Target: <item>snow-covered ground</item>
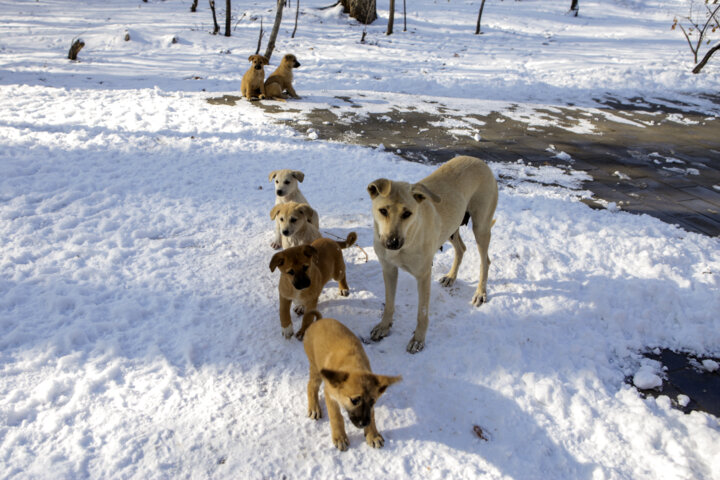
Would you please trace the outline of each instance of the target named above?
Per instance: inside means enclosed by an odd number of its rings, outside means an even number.
[[[381,314],[384,290],[373,246],[368,183],[379,176],[412,181],[427,175],[433,168],[406,162],[385,151],[310,140],[306,134],[273,123],[256,105],[214,106],[206,98],[238,92],[248,55],[254,52],[260,15],[269,31],[274,12],[265,6],[238,4],[232,38],[208,35],[210,15],[206,5],[191,15],[188,1],[144,2],[133,0],[68,2],[0,2],[0,478],[516,478],[521,479],[720,478],[720,424],[705,413],[681,414],[667,397],[643,399],[624,379],[662,377],[657,365],[638,353],[657,346],[720,355],[720,241],[669,226],[651,217],[589,208],[579,202],[582,173],[523,165],[490,165],[503,178],[491,247],[489,302],[478,310],[470,306],[478,265],[477,251],[469,247],[457,284],[449,290],[433,285],[427,347],[413,357],[404,351],[415,324],[415,281],[407,273],[400,276],[395,324],[389,338],[365,346],[376,372],[404,376],[379,402],[375,416],[387,445],[371,450],[349,423],[350,450],[341,454],[331,444],[327,417],[317,422],[305,418],[307,363],[300,342],[282,339],[277,312],[277,273],[270,273],[273,193],[266,174],[276,168],[296,168],[307,173],[301,189],[321,216],[321,230],[341,237],[354,230],[370,261],[356,247],[345,251],[351,297],[341,298],[332,282],[321,297],[320,309],[365,338]],[[483,36],[472,35],[478,2],[411,2],[407,33],[384,37],[385,11],[369,31],[367,44],[358,43],[362,28],[333,10],[319,11],[303,3],[297,37],[289,40],[294,8],[287,10],[273,62],[290,50],[301,59],[295,86],[304,99],[288,105],[330,105],[336,96],[362,97],[366,108],[391,110],[394,93],[405,108],[432,98],[462,108],[533,109],[526,104],[595,106],[592,98],[642,96],[689,103],[711,113],[714,107],[698,95],[720,90],[719,62],[711,62],[701,76],[690,75],[685,39],[669,29],[673,16],[684,13],[681,1],[581,1],[581,17],[566,16],[564,1],[487,2]],[[79,34],[86,43],[78,63],[64,59],[72,39]],[[437,253],[433,274],[437,279],[450,268],[452,250]],[[471,247],[471,231],[461,230]]]

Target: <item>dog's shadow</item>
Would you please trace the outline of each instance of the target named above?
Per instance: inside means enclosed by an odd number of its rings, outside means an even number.
[[[434,377],[420,372],[405,376],[404,385],[396,388],[405,388],[405,395],[399,397],[388,391],[388,399],[382,398],[379,403],[399,408],[402,402],[409,401],[415,418],[414,423],[394,429],[380,429],[390,441],[388,447],[392,449],[394,443],[400,451],[404,444],[421,442],[430,445],[440,443],[452,450],[464,452],[472,456],[480,456],[500,471],[502,475],[514,478],[537,478],[542,471],[541,478],[562,478],[589,479],[597,465],[579,462],[576,458],[549,436],[545,428],[541,426],[512,399],[490,388],[454,378]]]

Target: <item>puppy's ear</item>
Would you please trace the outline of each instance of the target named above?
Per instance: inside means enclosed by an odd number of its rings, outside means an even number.
[[[322,369],[320,373],[324,380],[334,387],[339,387],[348,379],[349,375],[347,372],[338,371],[326,369]]]
[[[274,170],[269,173],[269,181],[270,181],[274,180],[278,173],[278,170]]]
[[[308,221],[311,221],[313,217],[314,211],[307,203],[302,203],[295,209],[300,212],[305,216]]]
[[[269,60],[264,56],[261,56],[262,61],[264,65],[268,65],[269,64]]]
[[[393,376],[377,375],[373,375],[378,383],[379,388],[378,390],[380,394],[383,394],[387,387],[402,380],[402,376]]]
[[[435,203],[440,203],[441,200],[440,197],[435,194],[427,188],[427,187],[420,183],[415,183],[411,188],[411,193],[417,202],[419,203],[428,198]]]
[[[303,255],[309,258],[313,257],[313,256],[317,255],[317,250],[313,247],[310,245],[305,245],[303,249]]]
[[[368,185],[367,189],[372,199],[376,198],[379,195],[385,197],[389,195],[391,188],[391,181],[384,178],[381,178],[374,181]]]
[[[272,273],[275,269],[276,268],[283,265],[284,261],[284,252],[279,252],[272,256],[269,267]]]
[[[283,205],[281,204],[277,204],[271,209],[270,216],[271,219],[274,220],[280,211]]]
[[[250,62],[254,61],[253,60],[254,55],[252,55],[248,57],[248,61]]]
[[[304,179],[304,175],[305,176],[303,172],[298,170],[296,170],[292,172],[292,176],[302,183]]]

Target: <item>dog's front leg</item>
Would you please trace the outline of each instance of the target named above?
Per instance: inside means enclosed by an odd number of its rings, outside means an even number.
[[[303,317],[301,327],[296,335],[297,340],[302,340],[304,336],[306,330],[312,323],[314,319],[314,315],[307,313],[311,312],[317,308],[318,298],[307,302],[304,309],[305,313]]]
[[[383,314],[381,322],[374,327],[371,332],[371,339],[378,342],[388,334],[393,322],[395,299],[398,277],[398,270],[397,266],[381,260],[385,289],[385,302]]]
[[[276,250],[282,248],[281,232],[281,228],[280,224],[277,220],[275,223],[275,237],[273,241],[271,243],[271,247]]]
[[[370,423],[364,430],[365,438],[368,445],[374,448],[380,448],[384,446],[384,439],[382,435],[377,430],[374,418],[374,407],[371,412],[370,419]]]
[[[310,371],[307,389],[308,405],[308,417],[316,420],[322,417],[322,413],[319,404],[318,393],[322,378],[317,369],[310,365]]]
[[[325,392],[325,398],[331,429],[331,434],[333,443],[340,451],[346,451],[349,445],[349,441],[344,428],[344,421],[338,404],[329,394],[326,387]]]
[[[424,348],[424,343],[429,321],[428,314],[431,285],[431,271],[429,271],[416,278],[417,282],[418,302],[417,322],[416,329],[412,338],[407,346],[408,353],[416,353],[420,351]]]
[[[280,320],[282,331],[283,336],[287,339],[291,338],[293,334],[293,330],[291,318],[290,314],[291,300],[283,297],[284,296],[280,295],[279,300],[279,310]]]
[[[287,90],[288,94],[293,98],[296,99],[300,99],[301,97],[299,96],[291,85],[288,85]]]

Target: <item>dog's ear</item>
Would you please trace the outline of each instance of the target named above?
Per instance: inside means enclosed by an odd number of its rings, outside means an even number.
[[[270,216],[271,220],[275,220],[276,217],[280,211],[283,205],[284,204],[277,204],[272,208],[270,212]]]
[[[248,61],[250,62],[254,61],[253,60],[254,55],[252,55],[248,57]]]
[[[367,190],[371,197],[373,199],[380,195],[384,197],[388,196],[390,192],[391,188],[391,181],[384,178],[381,178],[374,181],[368,185]]]
[[[310,245],[305,245],[303,249],[303,255],[309,258],[313,257],[313,256],[317,255],[317,250],[313,247]]]
[[[264,65],[268,65],[269,64],[269,60],[264,56],[261,56],[262,61]]]
[[[373,375],[378,383],[378,390],[380,394],[383,394],[387,387],[402,380],[402,376],[393,376],[377,375]]]
[[[349,373],[345,372],[326,369],[322,369],[320,373],[324,380],[328,382],[331,385],[336,388],[342,385],[349,377]]]
[[[279,171],[278,170],[274,170],[269,173],[269,181],[273,181],[277,175]]]
[[[302,183],[304,179],[304,175],[305,176],[303,172],[298,170],[294,170],[296,171],[292,171],[292,176]]]
[[[303,203],[297,206],[296,210],[300,212],[305,216],[308,221],[312,221],[314,211],[307,203]]]
[[[275,269],[276,268],[283,265],[284,261],[284,252],[279,252],[272,256],[269,267],[272,273]]]
[[[420,183],[415,183],[411,188],[411,193],[417,202],[419,203],[428,198],[436,203],[440,203],[441,200],[440,197],[435,194],[427,188],[427,187]]]

